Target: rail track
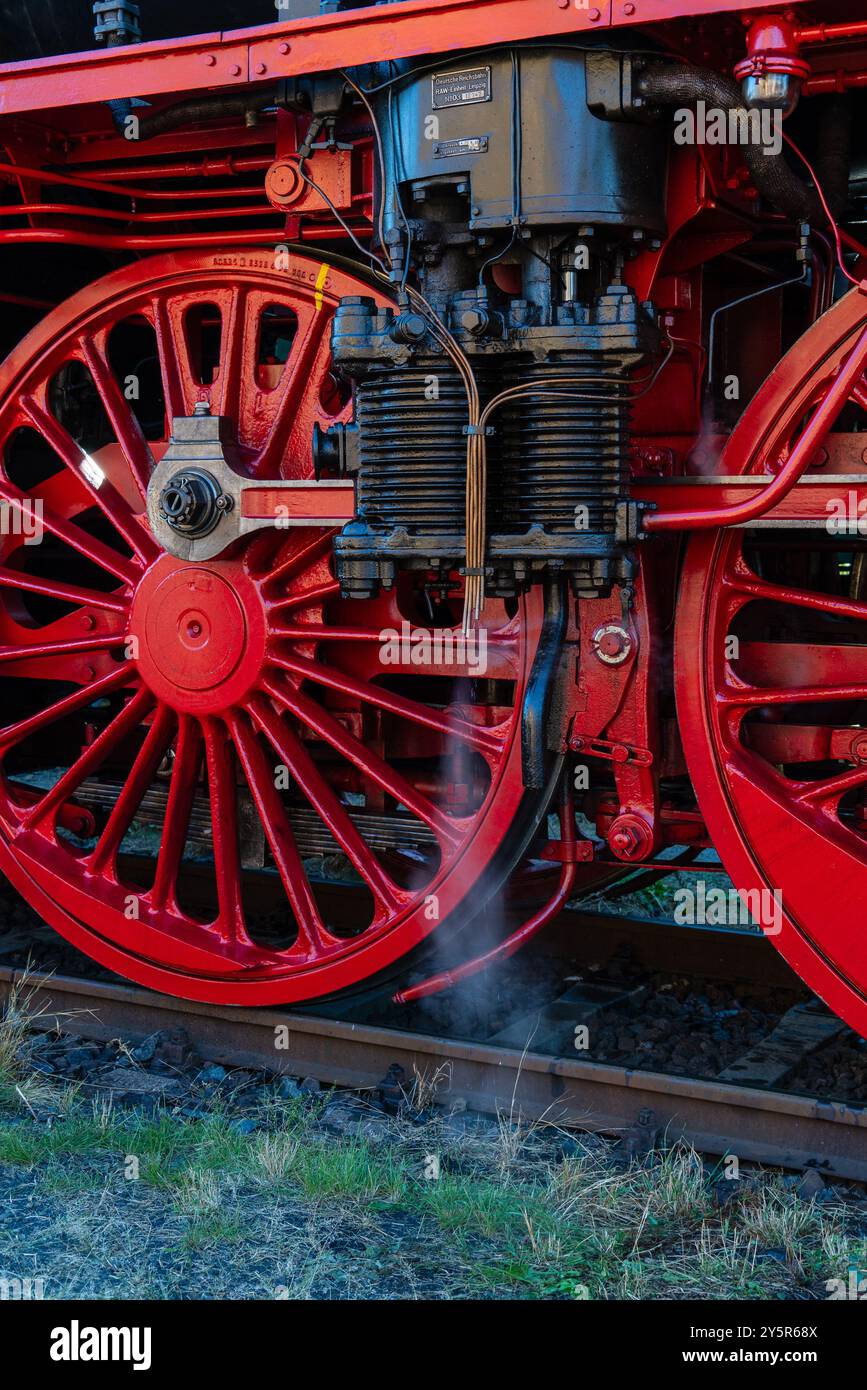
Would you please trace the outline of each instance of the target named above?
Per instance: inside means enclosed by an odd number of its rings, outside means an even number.
[[[656,1067],[651,1053],[646,1070],[584,1059],[574,1048],[576,1027],[600,1021],[637,990],[632,983],[598,984],[579,970],[546,999],[528,997],[529,1007],[515,1007],[490,1030],[458,1023],[443,1030],[422,1007],[402,1011],[392,1006],[389,992],[305,1010],[248,1010],[189,1003],[109,979],[0,965],[0,999],[26,976],[39,1029],[58,1029],[87,1039],[134,1038],[181,1025],[198,1052],[211,1060],[360,1089],[374,1089],[395,1063],[408,1075],[445,1078],[449,1096],[463,1098],[469,1108],[488,1113],[519,1111],[526,1117],[619,1136],[638,1151],[661,1139],[683,1138],[703,1152],[797,1169],[816,1168],[826,1177],[867,1182],[867,1107],[784,1089],[803,1062],[839,1034],[843,1025],[807,994],[762,936],[566,911],[533,956],[537,964],[549,956],[603,965],[625,950],[639,968],[716,981],[752,981],[792,992],[792,1002],[772,1029],[713,1077],[674,1075]]]

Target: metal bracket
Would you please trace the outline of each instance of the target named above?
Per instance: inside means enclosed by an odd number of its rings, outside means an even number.
[[[608,760],[620,764],[632,764],[644,766],[651,766],[654,760],[651,750],[604,739],[587,737],[572,732],[569,737],[569,747],[571,751],[580,752],[587,756]]]
[[[171,554],[186,560],[201,561],[216,558],[242,537],[264,528],[290,529],[300,527],[339,529],[355,515],[355,492],[352,480],[301,481],[280,479],[266,480],[242,477],[231,465],[226,451],[231,449],[229,423],[224,417],[212,416],[203,409],[188,417],[174,418],[169,447],[150,478],[146,510],[155,539]],[[202,528],[183,526],[171,518],[173,508],[165,503],[178,479],[192,476],[207,481],[203,491],[219,499],[218,514],[205,534]]]

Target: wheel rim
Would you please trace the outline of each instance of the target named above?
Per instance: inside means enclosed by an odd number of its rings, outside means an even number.
[[[867,898],[867,760],[867,592],[867,551],[861,538],[833,540],[823,531],[731,530],[694,536],[688,547],[678,607],[675,665],[679,720],[691,777],[713,840],[735,885],[744,893],[777,893],[781,912],[772,913],[770,939],[806,983],[852,1026],[867,1037],[867,937],[863,929],[863,906]],[[818,403],[864,322],[863,300],[853,292],[826,314],[781,362],[745,412],[720,461],[721,475],[761,472],[785,455],[811,406]],[[867,395],[863,380],[852,395],[862,409]]]
[[[390,965],[451,916],[506,844],[524,798],[520,772],[520,709],[541,622],[538,603],[528,599],[511,612],[492,601],[482,617],[489,659],[482,681],[471,661],[418,665],[403,655],[382,668],[382,636],[419,622],[407,584],[376,601],[340,601],[330,566],[330,532],[308,530],[261,533],[228,558],[191,565],[162,552],[147,528],[144,497],[151,470],[166,448],[168,428],[139,407],[123,366],[145,351],[164,416],[189,415],[202,397],[237,425],[237,463],[252,476],[310,478],[312,427],[347,418],[350,408],[330,376],[329,325],[340,296],[371,292],[363,281],[318,261],[291,255],[277,272],[261,253],[159,257],[108,276],[56,310],[19,346],[0,371],[0,499],[20,518],[22,495],[41,505],[47,543],[31,547],[8,535],[0,547],[0,657],[14,715],[0,732],[0,866],[50,923],[86,952],[139,982],[191,998],[234,1004],[299,1001],[351,985]],[[329,921],[304,847],[329,842],[367,902],[367,916],[339,928]],[[271,894],[266,913],[251,909],[246,879],[251,836]],[[416,848],[413,861],[376,839],[393,834],[396,818]],[[150,859],[136,847],[146,809],[160,848]],[[213,894],[212,906],[191,905],[196,883]],[[275,921],[272,890],[279,883],[283,912]],[[22,477],[42,477],[22,493]],[[210,833],[210,862],[200,842]]]

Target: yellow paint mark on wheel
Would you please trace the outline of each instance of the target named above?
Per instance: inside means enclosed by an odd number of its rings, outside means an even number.
[[[323,304],[323,291],[324,285],[330,271],[330,266],[323,262],[320,268],[315,285],[315,306],[317,311],[321,309]]]

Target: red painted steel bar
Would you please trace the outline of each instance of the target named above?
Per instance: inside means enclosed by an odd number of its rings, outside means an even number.
[[[286,507],[290,508],[290,516],[295,523],[305,518],[308,523],[326,526],[341,525],[353,519],[355,512],[355,498],[353,482],[336,481],[332,484],[316,483],[289,488],[247,487],[242,490],[241,515],[246,518],[261,520],[276,520],[286,516]]]
[[[276,246],[283,238],[279,229],[248,232],[233,230],[229,232],[205,232],[194,234],[138,235],[122,235],[106,233],[92,233],[69,228],[23,228],[0,230],[0,244],[52,244],[85,246],[104,250],[143,251],[189,249],[193,250],[213,248],[220,250],[237,246]],[[338,226],[324,224],[319,226],[308,224],[298,234],[300,240],[345,240],[345,232]],[[362,225],[354,228],[358,236],[370,235],[370,227]],[[213,215],[219,218],[221,210],[216,210]]]
[[[654,503],[661,509],[673,510],[686,516],[689,508],[722,512],[742,502],[760,497],[766,485],[757,475],[746,475],[732,479],[711,476],[676,478],[636,477],[631,484],[630,493],[633,500]],[[856,479],[856,475],[825,473],[821,476],[811,473],[803,476],[798,486],[762,516],[762,521],[777,522],[827,523],[830,506],[838,504],[841,494],[853,496],[855,503],[867,505],[867,473]]]
[[[73,217],[82,220],[89,218],[134,224],[165,223],[172,219],[172,214],[165,210],[161,211],[141,212],[94,207],[83,208],[79,205],[43,203],[24,203],[0,206],[0,218],[40,216]],[[276,211],[264,202],[249,206],[209,207],[185,208],[181,216],[185,222],[258,217],[278,217]]]
[[[576,878],[576,865],[574,854],[576,840],[573,798],[567,784],[560,812],[561,835],[564,858],[556,890],[548,902],[527,921],[491,950],[456,967],[439,973],[394,995],[394,1003],[406,1004],[436,994],[483,970],[512,956],[560,913],[568,903]]]
[[[804,93],[809,96],[827,93],[841,93],[849,89],[867,86],[867,71],[861,71],[857,70],[849,71],[839,69],[832,72],[824,72],[815,74],[806,81],[803,87]]]
[[[821,24],[796,29],[796,39],[803,44],[815,44],[850,38],[867,37],[867,20],[827,25]]]
[[[235,178],[244,173],[257,173],[267,170],[273,162],[273,155],[236,158],[227,154],[223,160],[203,160],[198,164],[175,162],[171,164],[135,165],[134,172],[136,179],[163,180],[173,178],[197,179],[202,178]],[[107,191],[115,192],[112,185],[124,171],[118,167],[108,168],[91,168],[88,176],[91,181],[97,181],[108,186]],[[167,196],[168,190],[140,190],[137,196],[158,197]],[[209,196],[216,196],[214,190],[209,190]],[[234,132],[231,137],[227,137],[227,144],[234,138]],[[216,191],[222,193],[229,190],[221,189]],[[90,167],[79,165],[75,167]]]
[[[848,398],[857,379],[863,374],[867,351],[867,327],[861,333],[847,360],[843,364],[829,391],[800,436],[796,445],[777,476],[757,496],[726,508],[699,509],[694,512],[658,512],[644,517],[644,528],[649,532],[684,529],[695,530],[742,524],[759,518],[787,496],[803,474]]]
[[[0,175],[12,175],[16,181],[31,181],[42,184],[66,186],[127,198],[133,201],[142,199],[179,201],[194,198],[235,198],[247,196],[255,189],[248,185],[229,187],[217,189],[153,189],[132,187],[126,184],[110,182],[97,172],[88,177],[76,174],[71,175],[0,161]],[[83,205],[76,209],[80,216],[95,211],[91,206]],[[172,171],[167,167],[165,177],[173,176]],[[263,160],[263,167],[268,167],[270,160]]]
[[[680,18],[721,14],[731,10],[730,0],[681,0],[674,15],[671,0],[597,0],[586,7],[565,4],[560,0],[406,0],[398,5],[378,5],[281,24],[197,36],[168,42],[149,42],[0,66],[0,114],[87,104],[125,97],[225,89],[302,73],[329,71],[342,63],[362,64],[451,51],[463,47],[601,31],[613,25],[653,24]],[[745,13],[766,8],[766,0],[741,0],[738,9]]]

